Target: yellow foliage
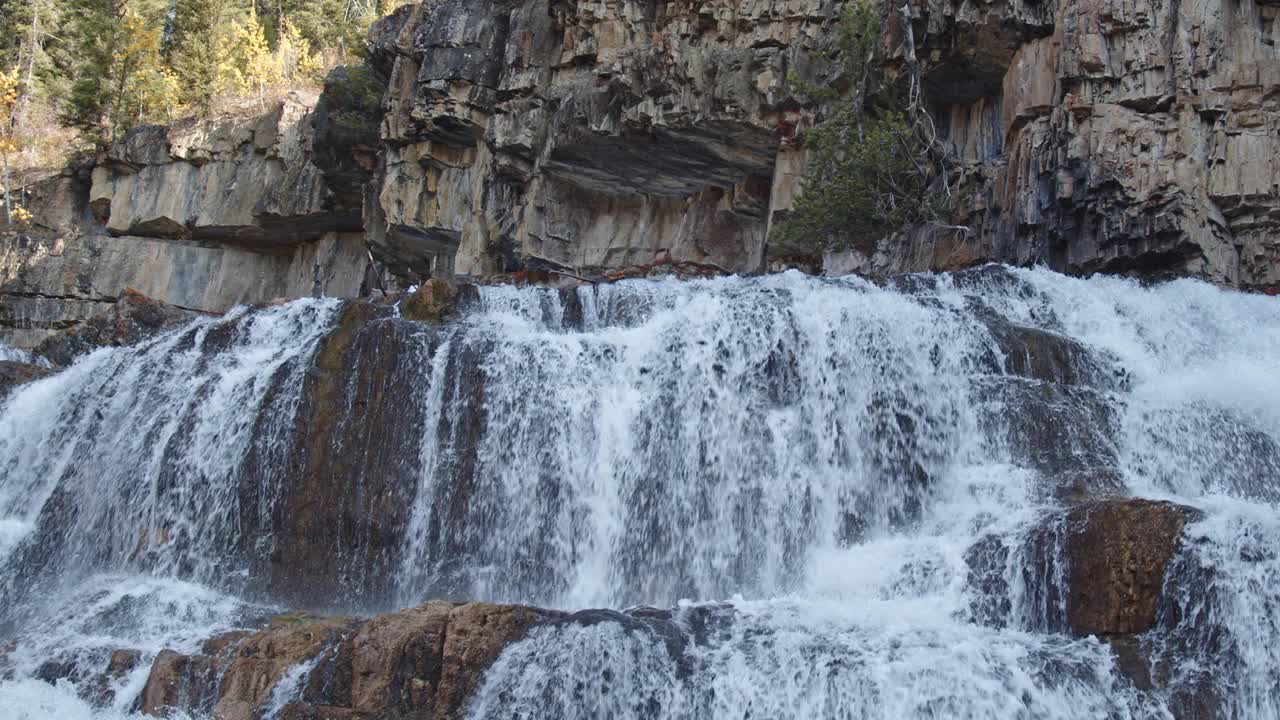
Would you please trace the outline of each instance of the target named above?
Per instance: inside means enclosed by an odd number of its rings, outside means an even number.
[[[120,32],[123,40],[115,52],[114,62],[123,80],[120,97],[116,101],[113,122],[114,129],[121,131],[139,122],[174,119],[179,111],[180,86],[176,75],[166,63],[161,53],[163,28],[150,23],[133,9],[129,7],[120,22]]]
[[[21,206],[14,206],[10,212],[10,223],[23,227],[29,226],[33,220],[33,215],[26,209]]]
[[[238,94],[256,94],[260,97],[265,94],[266,89],[275,85],[279,80],[278,66],[273,60],[264,30],[254,10],[248,15],[236,22],[226,41],[228,43],[221,69],[221,81]]]
[[[282,29],[276,53],[281,72],[286,81],[303,80],[320,81],[324,70],[324,64],[318,54],[312,51],[308,40],[304,38],[293,23],[286,19],[282,22]]]
[[[20,79],[18,66],[14,66],[10,71],[0,71],[0,154],[8,155],[15,152],[20,148],[13,116],[20,96]]]
[[[312,50],[309,42],[288,19],[283,20],[275,50],[271,49],[264,30],[255,12],[251,11],[234,25],[232,30],[223,41],[218,63],[218,84],[222,94],[257,96],[261,101],[273,90],[297,85],[304,82],[314,83],[322,80],[326,66],[320,55]]]

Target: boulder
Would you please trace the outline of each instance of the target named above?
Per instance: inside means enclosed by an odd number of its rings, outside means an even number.
[[[1015,542],[1005,543],[997,536],[987,536],[966,552],[974,598],[970,608],[975,621],[999,627],[1011,625],[1038,632],[1064,632],[1107,639],[1144,633],[1155,625],[1169,565],[1181,546],[1183,525],[1199,513],[1194,509],[1170,503],[1130,498],[1117,498],[1089,501],[1049,515]],[[1008,568],[1015,567],[1021,578],[1007,578]],[[1009,582],[1014,579],[1022,588],[1015,595]]]
[[[161,716],[173,711],[210,713],[219,720],[249,720],[257,716],[286,674],[301,667],[307,672],[295,680],[281,716],[297,720],[355,718],[409,717],[439,720],[457,718],[487,669],[506,646],[520,639],[533,625],[561,618],[561,613],[519,606],[433,602],[423,606],[362,620],[318,617],[305,614],[279,616],[267,627],[249,635],[237,634],[230,640],[216,639],[205,646],[206,654],[186,656],[165,650],[156,660],[144,694],[144,713]]]
[[[166,649],[156,656],[142,696],[142,713],[159,717],[171,717],[183,712],[209,714],[217,699],[217,686],[218,666],[214,660],[205,656],[184,655]]]
[[[37,365],[21,362],[0,360],[0,398],[2,398],[15,388],[26,383],[48,376],[54,370]]]
[[[47,339],[34,349],[35,354],[46,358],[59,367],[69,365],[79,356],[97,348],[133,345],[159,333],[190,321],[196,314],[149,298],[130,288],[126,288],[118,297],[108,312],[92,318],[82,324]]]
[[[1067,624],[1076,635],[1108,636],[1141,633],[1153,627],[1169,562],[1180,546],[1183,526],[1197,511],[1171,503],[1131,499],[1099,501],[1075,507],[1066,514],[1067,537],[1065,558],[1068,581],[1066,596]]]

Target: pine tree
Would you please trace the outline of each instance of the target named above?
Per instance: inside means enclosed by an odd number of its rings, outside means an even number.
[[[164,67],[160,52],[164,29],[164,2],[136,0],[71,0],[67,33],[76,48],[67,65],[72,82],[63,109],[64,120],[98,142],[112,141],[159,109],[168,116],[176,102],[177,79]]]
[[[66,28],[68,56],[65,63],[66,75],[72,79],[64,104],[63,117],[65,122],[97,140],[104,140],[109,122],[111,101],[115,94],[114,89],[123,78],[115,77],[117,51],[123,42],[120,24],[126,8],[124,0],[69,0],[68,6],[69,16]]]
[[[224,73],[229,61],[227,55],[232,45],[231,32],[247,15],[235,0],[177,0],[168,48],[168,60],[181,85],[181,98],[185,104],[202,113],[209,113],[214,97],[220,93],[220,73]]]

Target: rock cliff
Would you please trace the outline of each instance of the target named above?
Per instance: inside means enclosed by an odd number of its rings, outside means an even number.
[[[236,303],[318,293],[346,296],[420,278],[550,271],[579,276],[633,266],[684,262],[716,271],[746,273],[770,269],[769,229],[792,205],[804,166],[803,132],[822,112],[801,100],[789,78],[841,87],[831,51],[840,4],[829,0],[605,2],[434,0],[402,8],[371,27],[367,65],[335,70],[321,99],[294,94],[269,111],[136,130],[86,167],[53,177],[24,191],[42,232],[0,238],[0,321],[6,341],[26,347],[99,311],[126,287],[192,311],[221,311]],[[881,240],[871,252],[850,251],[827,256],[825,271],[877,274],[962,267],[989,261],[1046,265],[1065,272],[1197,276],[1250,289],[1280,289],[1275,228],[1279,212],[1280,59],[1275,42],[1277,6],[1260,0],[1150,3],[914,0],[885,3],[881,57],[888,74],[920,80],[941,140],[951,151],[962,190],[952,227],[907,227]]]
[[[1003,0],[979,5],[942,0],[896,3],[882,43],[887,65],[899,73],[918,72],[941,134],[962,168],[969,195],[954,221],[967,225],[969,232],[917,228],[885,240],[872,256],[845,254],[834,266],[870,272],[947,267],[989,260],[1042,264],[1075,274],[1136,272],[1146,276],[1192,275],[1246,288],[1275,289],[1280,279],[1277,269],[1276,218],[1280,211],[1279,114],[1280,63],[1274,22],[1280,8],[1268,2],[1158,0],[1149,4],[1102,0],[1084,2]]]

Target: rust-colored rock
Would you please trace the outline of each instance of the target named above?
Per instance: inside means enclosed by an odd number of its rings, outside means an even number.
[[[441,678],[437,687],[434,717],[440,720],[457,717],[480,682],[484,673],[506,646],[522,638],[531,626],[559,614],[520,606],[500,606],[476,603],[455,607],[450,614],[447,634],[443,650]]]
[[[1106,636],[1144,632],[1153,625],[1168,563],[1180,545],[1183,527],[1193,510],[1167,502],[1127,499],[1096,502],[1075,507],[1067,515],[1067,560],[1069,577],[1067,593],[1067,623],[1075,634]]]
[[[400,306],[401,315],[407,319],[422,322],[439,323],[447,319],[454,313],[457,296],[456,288],[449,281],[434,279],[426,282],[416,291],[405,298]]]
[[[405,393],[425,359],[418,351],[422,343],[408,338],[423,328],[394,316],[393,308],[355,301],[346,307],[335,328],[321,344],[305,383],[288,461],[292,471],[275,516],[252,521],[272,524],[277,542],[270,557],[263,558],[269,591],[277,598],[293,606],[318,610],[357,605],[389,593],[411,507],[402,500],[416,489],[419,434],[395,430],[414,427],[424,411],[411,393]],[[245,486],[250,493],[257,479],[248,476]]]
[[[301,614],[277,617],[268,628],[250,636],[240,643],[220,679],[218,700],[213,710],[216,720],[253,720],[256,709],[271,697],[271,691],[290,668],[316,657],[337,644],[351,628],[354,622],[339,618],[319,618]]]
[[[165,650],[156,660],[144,694],[144,713],[163,716],[172,711],[210,714],[217,720],[251,720],[272,695],[274,689],[290,669],[311,661],[311,671],[296,685],[294,698],[280,714],[292,720],[343,720],[390,717],[441,720],[456,719],[485,672],[505,647],[521,638],[534,624],[561,617],[561,613],[519,606],[436,602],[362,621],[343,618],[321,618],[304,614],[277,617],[268,627],[250,635],[232,633],[205,644],[210,654],[187,656]]]

